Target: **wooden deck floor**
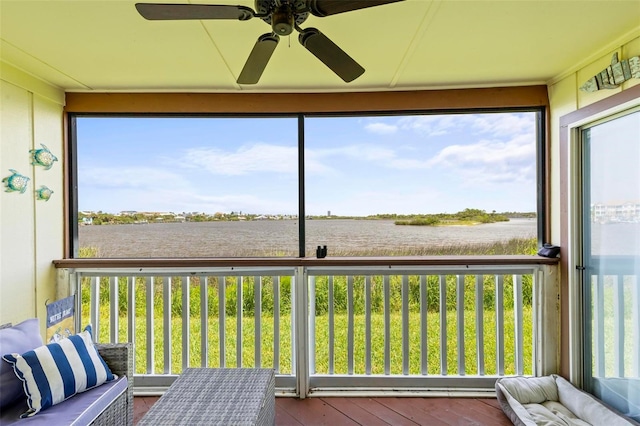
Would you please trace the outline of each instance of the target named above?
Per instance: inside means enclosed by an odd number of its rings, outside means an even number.
[[[494,399],[454,398],[370,398],[364,397],[336,398],[332,397],[322,398],[309,398],[302,400],[293,398],[279,397],[276,401],[276,425],[328,425],[332,426],[353,425],[364,425],[368,426],[385,425],[401,426],[406,425],[465,425],[507,426],[512,424],[500,409],[498,402]],[[134,397],[134,425],[138,421],[159,397]]]

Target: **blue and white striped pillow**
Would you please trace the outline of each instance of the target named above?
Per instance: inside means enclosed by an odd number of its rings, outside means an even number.
[[[23,382],[28,404],[30,409],[20,417],[30,417],[42,410],[59,403],[76,394],[100,385],[116,378],[99,354],[93,343],[91,335],[91,328],[89,324],[83,332],[69,337],[58,342],[42,346],[22,354],[13,353],[4,355],[4,359],[13,365],[15,373]]]

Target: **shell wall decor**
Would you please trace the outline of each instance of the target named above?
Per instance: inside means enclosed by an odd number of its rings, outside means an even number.
[[[29,150],[32,165],[44,167],[45,171],[51,169],[54,163],[58,160],[44,144],[41,144],[41,148]],[[25,193],[29,182],[30,178],[21,174],[14,169],[9,169],[12,174],[1,179],[6,188],[4,192],[14,192]],[[36,200],[40,200],[47,201],[52,197],[53,191],[45,185],[41,185],[39,189],[35,190],[35,194]]]
[[[36,199],[39,200],[47,201],[52,197],[50,196],[54,193],[51,189],[44,185],[43,185],[38,189],[36,191]]]
[[[2,179],[2,181],[6,187],[5,192],[16,192],[23,193],[26,191],[28,182],[29,182],[30,178],[20,174],[15,169],[8,169],[12,174]]]
[[[33,149],[29,151],[32,160],[31,164],[44,167],[46,171],[47,170],[51,169],[55,161],[58,161],[57,157],[51,153],[49,149],[43,144],[41,144],[42,148],[37,149]]]

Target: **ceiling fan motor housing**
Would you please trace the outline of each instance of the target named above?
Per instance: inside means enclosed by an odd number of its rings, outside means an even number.
[[[306,0],[255,0],[255,9],[263,21],[272,26],[273,32],[279,35],[284,36],[291,34],[296,25],[300,25],[308,18],[309,14]]]
[[[272,23],[271,23],[273,31],[277,34],[283,36],[291,34],[293,30],[294,26],[294,17],[293,13],[289,4],[285,3],[274,11],[271,16]]]

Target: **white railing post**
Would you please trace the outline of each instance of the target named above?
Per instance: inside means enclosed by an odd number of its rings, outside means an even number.
[[[295,340],[291,346],[295,346],[296,360],[297,396],[302,399],[306,398],[309,388],[309,352],[310,348],[309,339],[309,321],[308,294],[309,282],[307,272],[304,267],[297,267],[295,275]]]
[[[482,376],[485,375],[484,346],[484,275],[475,275],[475,295],[476,301],[475,305],[476,313],[476,330],[477,374]]]
[[[315,361],[316,341],[315,334],[316,325],[315,321],[316,301],[316,277],[313,276],[308,277],[309,287],[309,335],[308,346],[309,344],[309,370],[310,374],[315,374],[316,370],[315,365]]]
[[[254,366],[259,369],[262,365],[261,355],[261,337],[262,317],[261,319],[262,311],[262,280],[260,276],[254,276],[254,352]]]
[[[464,330],[464,293],[465,275],[456,275],[456,302],[457,324],[457,337],[458,359],[458,375],[465,375],[465,353]]]
[[[129,276],[127,279],[127,341],[134,343],[135,341],[135,317],[136,319],[135,310],[135,293],[136,277]]]
[[[517,375],[524,375],[523,349],[524,347],[523,334],[523,304],[522,281],[522,275],[513,275],[514,308],[515,330],[514,334],[515,340],[515,367]]]
[[[273,309],[274,329],[273,336],[274,334],[273,351],[274,352],[273,359],[273,367],[276,374],[280,373],[280,303],[280,276],[274,276],[272,281],[273,289]]]
[[[93,328],[93,340],[98,341],[100,325],[99,321],[100,315],[99,313],[100,309],[100,277],[94,277],[96,276],[90,278],[90,322]]]
[[[171,314],[171,277],[164,277],[162,281],[163,283],[163,340],[164,370],[164,374],[171,374],[171,337],[172,333]]]
[[[209,336],[208,323],[209,316],[208,307],[208,299],[209,295],[208,288],[208,278],[205,276],[200,278],[200,316],[201,338],[200,336],[201,344],[201,367],[208,367],[208,334]]]
[[[155,370],[154,362],[155,358],[155,343],[154,320],[154,288],[155,282],[153,277],[145,277],[146,295],[146,304],[145,308],[146,318],[146,355],[147,369],[146,367],[147,374],[154,374]]]
[[[182,353],[182,370],[189,367],[190,359],[190,279],[186,276],[181,276],[182,301]]]
[[[439,279],[439,300],[440,304],[439,308],[440,332],[440,374],[445,377],[448,373],[447,354],[447,309],[446,276],[440,274]]]
[[[495,275],[495,294],[496,328],[496,364],[497,374],[500,376],[504,375],[505,355],[504,317],[504,276],[500,275]]]
[[[537,376],[547,375],[559,372],[560,324],[560,298],[557,268],[549,266],[542,266],[533,273],[533,302],[534,310],[533,314],[535,363],[533,374]]]

